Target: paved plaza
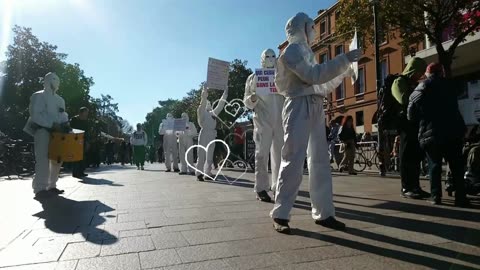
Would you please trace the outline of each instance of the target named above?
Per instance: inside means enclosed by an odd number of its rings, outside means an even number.
[[[274,204],[257,202],[253,190],[254,174],[226,171],[230,179],[216,182],[196,182],[193,177],[164,172],[164,165],[148,165],[145,171],[138,171],[130,167],[111,166],[91,173],[83,182],[66,175],[59,180],[59,188],[67,190],[64,195],[39,202],[33,199],[30,180],[0,180],[0,197],[2,217],[0,221],[0,269],[68,270],[119,269],[205,270],[224,269],[480,269],[480,199],[474,198],[475,209],[452,208],[453,200],[445,196],[443,206],[433,206],[422,200],[409,200],[399,197],[400,181],[397,177],[381,178],[371,175],[348,176],[334,175],[334,197],[338,219],[346,223],[348,228],[345,232],[333,231],[315,224],[311,218],[307,175],[305,177],[291,218],[292,235],[283,235],[274,231],[268,214]],[[422,186],[429,191],[428,181],[422,181]]]

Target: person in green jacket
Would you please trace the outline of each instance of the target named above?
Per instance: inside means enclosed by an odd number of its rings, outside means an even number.
[[[427,64],[422,58],[414,57],[408,63],[401,76],[396,79],[392,86],[392,96],[401,104],[403,112],[399,130],[400,136],[400,149],[399,153],[400,165],[400,170],[402,186],[401,195],[405,197],[414,199],[429,198],[430,194],[421,189],[419,180],[420,176],[420,166],[421,160],[424,154],[420,147],[418,139],[418,128],[417,124],[408,121],[406,114],[410,96],[413,92],[422,78],[426,70]]]

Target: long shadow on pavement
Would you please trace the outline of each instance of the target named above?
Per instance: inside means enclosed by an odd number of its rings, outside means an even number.
[[[461,267],[461,269],[476,269],[467,266],[455,264],[442,260],[429,257],[407,252],[385,248],[343,238],[315,232],[311,232],[300,229],[292,229],[292,233],[303,237],[316,239],[337,245],[346,247],[362,251],[368,253],[391,258],[407,262],[418,265],[422,265],[434,269],[451,269],[457,267]],[[469,260],[476,260],[475,256],[470,255]],[[361,229],[356,231],[362,231]]]
[[[343,197],[362,200],[374,200],[384,202],[371,206],[357,204],[348,202],[336,201],[334,202],[345,204],[349,204],[369,208],[373,208],[380,209],[401,211],[409,213],[414,213],[427,216],[456,219],[460,220],[480,222],[480,214],[469,211],[464,210],[461,208],[451,209],[443,207],[439,207],[424,205],[406,203],[395,201],[381,200],[373,198],[368,198],[351,196],[341,195],[334,194],[334,197]],[[306,198],[310,198],[309,192],[300,190],[298,196]],[[475,197],[472,201],[473,209],[479,209],[478,204],[477,206]]]
[[[97,209],[103,212],[108,212],[116,210],[108,206],[97,200],[93,201],[76,201],[61,196],[57,196],[46,199],[41,199],[37,200],[42,204],[43,211],[32,215],[44,219],[45,227],[53,232],[60,234],[72,234],[79,231],[87,241],[100,245],[99,238],[106,239],[113,239],[109,243],[113,243],[118,240],[116,237],[97,227],[107,221],[104,217],[99,215]],[[79,228],[89,228],[87,229],[83,229],[79,230]]]
[[[86,177],[79,181],[79,182],[84,184],[95,185],[106,185],[118,187],[124,186],[125,185],[119,184],[115,184],[113,181],[105,179],[99,179]]]

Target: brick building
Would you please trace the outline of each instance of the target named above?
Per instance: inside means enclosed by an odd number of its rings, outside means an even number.
[[[349,115],[353,116],[356,127],[358,133],[369,132],[373,133],[377,132],[376,117],[377,103],[374,46],[359,39],[360,46],[365,49],[363,55],[359,62],[359,77],[354,86],[349,78],[345,79],[342,85],[333,91],[330,97],[331,102],[326,108],[327,121]],[[340,41],[335,32],[335,23],[341,14],[337,3],[327,9],[318,11],[318,16],[314,19],[317,34],[315,43],[311,46],[319,63],[323,63],[342,53],[347,52],[351,40]],[[436,61],[436,53],[427,40],[418,44],[412,44],[409,51],[405,52],[400,45],[401,39],[391,37],[387,35],[380,47],[380,56],[382,75],[383,79],[389,74],[401,73],[412,54],[424,58],[429,62]],[[466,57],[461,59],[469,62],[464,64],[455,60],[453,67],[454,76],[465,76],[465,72],[457,72],[459,67],[468,72],[470,82],[480,78],[480,58],[479,54],[474,53],[474,59]],[[474,46],[480,45],[479,33],[468,39],[474,41],[479,40],[479,44],[462,44],[457,50],[461,55],[468,54]],[[280,51],[286,47],[288,43],[284,42],[279,47]],[[448,34],[444,39],[448,43]],[[465,68],[466,64],[470,69]]]

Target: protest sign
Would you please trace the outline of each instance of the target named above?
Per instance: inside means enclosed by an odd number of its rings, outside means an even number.
[[[228,62],[212,58],[209,58],[208,65],[207,77],[207,81],[206,86],[210,89],[222,90],[224,91],[228,89],[228,82],[230,66],[230,63]]]
[[[181,118],[179,119],[174,119],[174,131],[179,132],[184,132],[186,128],[187,123],[186,119]]]
[[[174,129],[174,121],[172,120],[165,119],[163,120],[162,121],[162,126],[163,130],[168,131],[173,131]]]
[[[278,93],[274,82],[275,76],[275,69],[271,69],[265,68],[267,69],[256,69],[255,74],[256,79],[255,83],[256,89],[256,95],[261,96]]]

